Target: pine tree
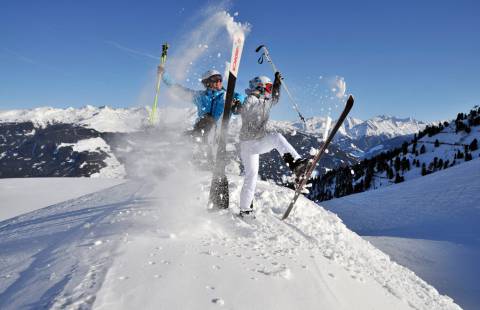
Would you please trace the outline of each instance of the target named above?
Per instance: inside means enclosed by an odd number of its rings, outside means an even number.
[[[435,147],[439,147],[440,144],[438,139],[436,139],[434,145]]]
[[[426,151],[425,145],[423,144],[420,149],[420,154],[424,154]]]
[[[446,160],[444,163],[443,169],[447,169],[449,166],[449,160]]]
[[[402,175],[401,177],[399,173],[397,173],[395,178],[394,183],[400,183],[404,181],[404,177]]]
[[[476,138],[470,143],[469,147],[470,151],[474,151],[478,149],[478,142]]]
[[[406,155],[408,152],[408,143],[406,142],[405,141],[402,145],[402,151],[403,155]]]
[[[465,161],[469,161],[473,159],[472,154],[468,152],[466,152],[465,157]]]
[[[438,169],[442,169],[444,164],[443,159],[440,158],[438,162]]]
[[[389,166],[387,170],[387,176],[389,180],[390,178],[390,180],[394,177],[394,173],[392,168]]]
[[[427,174],[426,166],[425,163],[422,163],[422,166],[421,175],[424,176]]]
[[[400,163],[400,159],[398,156],[395,158],[395,162],[394,167],[397,172],[400,170],[401,162]]]

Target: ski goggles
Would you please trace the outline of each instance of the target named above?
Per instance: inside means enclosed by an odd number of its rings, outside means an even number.
[[[272,93],[273,88],[273,84],[271,83],[267,83],[265,86],[265,91],[268,93]]]
[[[263,84],[259,84],[256,89],[262,92],[265,92],[271,94],[273,89],[273,85],[272,83],[268,83],[264,85]]]
[[[221,75],[215,75],[213,76],[209,78],[208,77],[208,82],[214,84],[212,83],[216,83],[223,80]]]

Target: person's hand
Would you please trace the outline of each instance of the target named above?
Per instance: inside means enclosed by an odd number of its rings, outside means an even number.
[[[241,101],[239,99],[235,98],[232,101],[232,112],[236,114],[240,112],[241,106]]]
[[[157,73],[158,75],[162,75],[165,71],[164,67],[160,65],[157,67]]]

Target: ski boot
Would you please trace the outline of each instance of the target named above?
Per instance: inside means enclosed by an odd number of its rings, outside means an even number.
[[[293,157],[290,153],[286,153],[282,156],[285,162],[292,172],[296,177],[297,181],[306,170],[309,160],[308,158],[300,158],[296,160]]]
[[[244,218],[244,219],[248,218],[251,219],[255,219],[255,215],[253,205],[253,201],[250,206],[250,209],[242,210],[240,210],[239,215],[240,218]]]

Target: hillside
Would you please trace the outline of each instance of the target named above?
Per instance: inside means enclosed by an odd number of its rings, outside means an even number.
[[[338,215],[349,228],[363,236],[369,236],[368,240],[383,251],[391,255],[394,260],[413,270],[423,278],[435,285],[441,292],[453,297],[464,309],[476,309],[480,303],[478,284],[480,270],[477,265],[480,258],[480,211],[478,207],[480,199],[480,159],[476,158],[468,162],[429,175],[396,185],[322,202],[321,205]]]
[[[395,148],[374,157],[366,159],[355,165],[345,165],[329,172],[313,181],[309,197],[314,200],[322,201],[351,194],[379,188],[407,181],[457,165],[479,157],[480,153],[478,146],[478,140],[480,140],[480,108],[476,107],[467,114],[460,113],[455,121],[441,123],[437,125],[428,126],[422,131],[414,135],[410,143],[404,142],[401,147]]]

